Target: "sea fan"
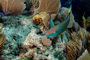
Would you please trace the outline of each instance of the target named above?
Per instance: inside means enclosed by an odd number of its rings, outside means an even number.
[[[39,0],[39,9],[38,7],[37,12],[46,12],[50,14],[54,14],[58,13],[59,8],[61,5],[60,4],[60,0]]]
[[[1,32],[3,25],[4,24],[0,24],[0,52],[1,52],[3,44],[4,43],[6,39],[6,35],[4,35],[2,31]]]
[[[13,15],[17,14],[22,13],[26,6],[25,7],[24,0],[0,0],[0,6],[1,6],[0,10],[1,8],[5,15],[11,14],[12,15]]]

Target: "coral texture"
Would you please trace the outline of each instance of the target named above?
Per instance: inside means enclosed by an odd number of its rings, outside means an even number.
[[[6,37],[2,32],[1,30],[2,28],[2,24],[0,24],[0,52],[1,52],[4,41],[5,43]]]
[[[28,50],[30,46],[31,47],[36,46],[42,50],[43,47],[41,43],[40,42],[39,36],[36,34],[36,29],[32,29],[30,33],[28,35],[23,43],[23,47],[27,48]]]
[[[88,26],[89,28],[90,24],[90,17],[85,18],[83,15],[82,18],[83,22],[82,20],[82,25],[86,30]]]
[[[90,55],[86,49],[83,54],[82,53],[82,57],[81,55],[77,60],[90,60]]]
[[[36,23],[39,23],[40,24],[40,28],[43,33],[49,29],[49,25],[50,15],[45,12],[40,12],[42,13],[37,14],[33,17],[33,21]],[[41,21],[40,22],[40,20],[41,20]]]
[[[48,46],[50,46],[52,42],[52,41],[45,36],[42,36],[42,41],[43,45]]]
[[[37,11],[35,12],[40,14],[36,14],[33,18],[34,22],[36,20],[42,20],[42,24],[40,28],[43,33],[45,33],[45,30],[46,32],[49,28],[49,22],[51,17],[53,20],[54,20],[58,12],[61,5],[60,4],[60,0],[39,0],[39,7],[35,10]]]
[[[36,9],[39,5],[39,0],[28,0],[24,1],[26,2],[26,7],[27,5],[26,9],[31,9],[29,10],[35,13]]]
[[[3,32],[6,36],[6,40],[4,44],[3,45],[2,55],[1,55],[4,60],[16,58],[17,57],[19,52],[21,48],[21,46],[23,42],[30,31],[32,27],[33,29],[33,23],[31,21],[31,17],[30,19],[28,15],[28,17],[20,15],[12,16],[14,15],[10,16],[4,16],[3,18],[4,24],[2,30],[3,31],[5,32]]]
[[[64,7],[62,7],[59,11],[57,16],[57,20],[60,20],[58,21],[63,22],[65,19],[68,13],[68,8]],[[69,25],[68,26],[69,28],[72,27],[75,21],[74,22],[74,17],[72,13],[71,13]]]
[[[90,38],[88,37],[90,37],[90,33],[85,30],[86,29],[80,28],[81,29],[77,32],[79,33],[75,32],[71,33],[71,36],[72,40],[67,43],[67,60],[74,60],[81,56],[82,54],[85,50],[85,49],[89,50],[87,51],[90,52],[90,48],[88,47],[90,47],[90,43],[89,42]]]
[[[17,14],[22,13],[25,8],[24,0],[0,0],[0,4],[1,8],[0,9],[2,9],[2,11],[3,11],[5,15],[12,14]]]
[[[50,14],[57,14],[60,6],[62,6],[60,4],[60,0],[39,0],[39,8],[37,8],[37,12],[46,12]]]

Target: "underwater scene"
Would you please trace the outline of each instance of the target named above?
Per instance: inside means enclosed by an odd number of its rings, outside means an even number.
[[[90,60],[90,0],[0,0],[0,60]]]

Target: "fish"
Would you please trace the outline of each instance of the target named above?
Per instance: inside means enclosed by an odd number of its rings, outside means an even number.
[[[50,19],[50,28],[54,27],[55,26],[53,21],[54,20]]]
[[[46,32],[45,36],[51,38],[57,37],[59,35],[66,30],[67,27],[70,21],[70,15],[72,7],[72,5],[69,7],[68,14],[66,17],[64,22],[60,23],[60,24],[55,26],[53,21],[54,20],[50,19],[50,24],[51,28]]]

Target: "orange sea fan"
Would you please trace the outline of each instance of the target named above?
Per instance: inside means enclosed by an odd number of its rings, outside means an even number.
[[[39,0],[39,8],[37,8],[37,12],[46,12],[50,14],[57,14],[60,6],[62,6],[60,4],[60,0]]]
[[[24,0],[0,0],[0,4],[1,8],[5,15],[11,14],[15,15],[16,14],[22,13],[26,6],[25,7]]]

